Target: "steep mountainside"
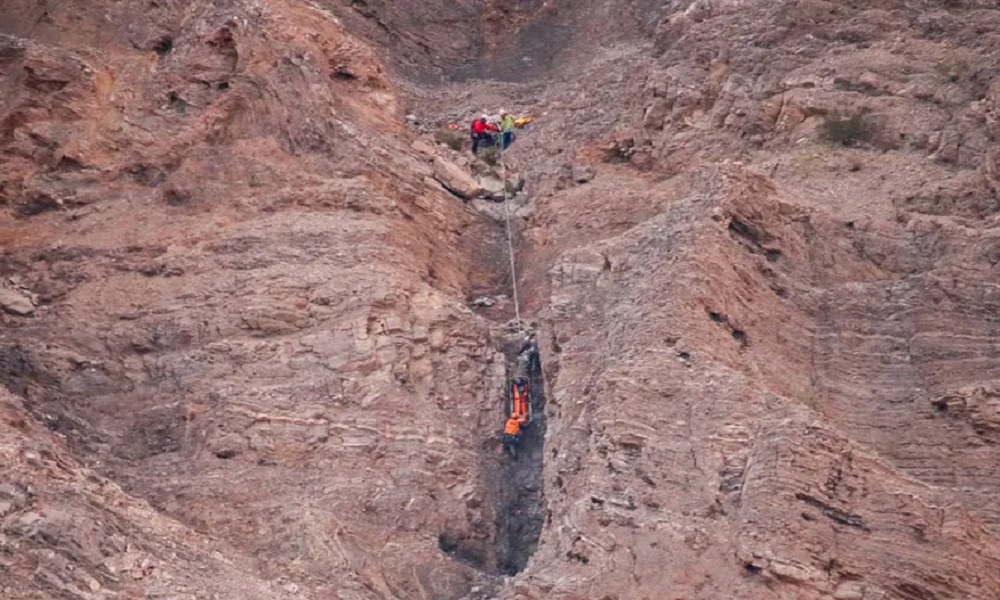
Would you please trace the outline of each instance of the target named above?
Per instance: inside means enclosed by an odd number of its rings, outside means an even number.
[[[782,0],[431,2],[277,0],[38,2],[7,0],[0,17],[0,378],[12,394],[0,398],[0,596],[7,598],[382,598],[931,600],[1000,598],[1000,441],[998,120],[1000,112],[1000,12],[992,2]],[[537,330],[544,371],[539,418],[516,462],[498,449],[507,369],[519,338],[512,332],[503,208],[489,200],[457,198],[462,168],[485,169],[434,139],[438,128],[502,106],[537,117],[504,158],[525,189],[511,199],[522,310]]]

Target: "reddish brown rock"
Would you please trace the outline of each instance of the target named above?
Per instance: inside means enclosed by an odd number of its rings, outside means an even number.
[[[11,314],[21,316],[26,316],[30,315],[34,312],[35,308],[30,298],[27,297],[19,292],[10,289],[0,288],[0,308]]]
[[[997,461],[996,260],[996,6],[981,1],[945,8],[928,3],[734,2],[390,2],[11,3],[0,20],[0,274],[38,302],[32,318],[0,313],[0,380],[19,398],[0,396],[2,597],[367,598],[992,599],[1000,596]],[[525,187],[510,207],[466,205],[445,189],[480,187],[448,150],[419,142],[406,121],[443,127],[501,107],[537,117],[504,156]],[[507,365],[523,341],[506,326],[513,314],[505,221],[511,215],[522,316],[537,329],[544,367],[536,416],[515,463],[499,455]]]
[[[436,157],[433,162],[433,172],[434,178],[450,191],[462,199],[468,200],[476,197],[484,191],[480,184],[468,173],[453,163],[440,157]],[[501,190],[504,184],[500,182]]]

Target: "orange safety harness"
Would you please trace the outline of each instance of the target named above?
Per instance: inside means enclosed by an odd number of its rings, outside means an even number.
[[[529,402],[527,386],[524,382],[514,381],[512,392],[513,402],[513,413],[524,416],[523,418],[527,419],[529,412]]]

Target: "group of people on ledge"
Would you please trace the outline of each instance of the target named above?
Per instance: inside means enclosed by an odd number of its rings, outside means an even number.
[[[515,128],[523,127],[532,121],[532,117],[516,117],[504,109],[500,109],[497,115],[492,116],[484,114],[473,121],[470,130],[472,142],[472,153],[476,155],[481,147],[498,146],[503,150],[507,149],[515,140]]]

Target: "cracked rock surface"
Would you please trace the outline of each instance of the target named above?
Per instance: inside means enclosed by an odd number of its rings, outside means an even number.
[[[761,0],[400,2],[394,1],[10,2],[0,18],[0,378],[0,565],[0,598],[134,598],[457,599],[991,600],[1000,596],[1000,362],[996,359],[997,313],[1000,16],[993,2]],[[504,221],[511,214],[521,311],[536,328],[544,369],[544,407],[518,466],[501,457],[499,443],[514,316]],[[436,136],[440,129],[501,107],[536,117],[507,153],[511,206],[474,198],[505,186]]]

